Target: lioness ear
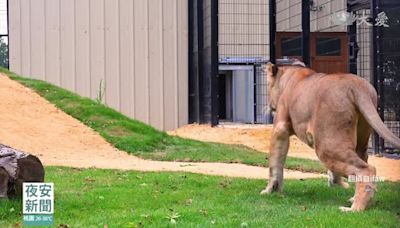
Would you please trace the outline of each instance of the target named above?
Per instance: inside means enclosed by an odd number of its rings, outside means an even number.
[[[277,76],[278,72],[279,71],[278,66],[274,65],[276,64],[268,63],[267,66],[267,73],[268,71],[271,75],[272,76],[274,77]]]

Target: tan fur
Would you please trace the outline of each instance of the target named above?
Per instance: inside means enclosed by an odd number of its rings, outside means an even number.
[[[303,141],[316,150],[316,154],[322,162],[329,170],[329,186],[336,185],[348,188],[348,184],[343,181],[342,177],[352,175],[373,177],[377,174],[375,168],[367,163],[368,156],[367,154],[368,140],[373,129],[392,144],[400,148],[400,139],[396,138],[385,126],[376,111],[377,95],[373,87],[366,81],[355,75],[349,74],[318,74],[309,68],[291,66],[279,67],[269,64],[267,70],[268,91],[270,99],[270,108],[276,111],[274,122],[274,132],[271,139],[270,156],[270,179],[266,188],[260,194],[266,194],[276,191],[281,191],[283,183],[283,166],[287,155],[289,144],[289,137],[294,134]],[[358,182],[356,186],[356,190],[351,208],[342,207],[341,211],[360,211],[365,210],[376,189],[374,182]]]

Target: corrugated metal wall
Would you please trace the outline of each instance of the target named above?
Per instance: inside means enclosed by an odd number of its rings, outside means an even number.
[[[183,0],[10,0],[9,4],[10,26],[10,69],[18,74],[44,80],[91,98],[96,98],[103,80],[105,87],[105,102],[110,106],[134,118],[150,124],[160,129],[173,129],[188,122],[188,0]]]
[[[334,13],[339,12],[346,11],[347,7],[346,0],[314,0],[316,7],[323,7],[318,11],[312,11],[310,14],[311,28],[311,32],[346,32],[347,30],[346,26],[339,26],[335,25],[331,18]],[[282,32],[301,32],[301,0],[277,0],[277,31]]]

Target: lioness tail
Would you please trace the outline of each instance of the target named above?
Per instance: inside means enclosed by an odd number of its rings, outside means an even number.
[[[354,89],[356,90],[352,90],[355,92],[356,104],[358,107],[360,111],[366,120],[375,131],[383,138],[387,141],[392,144],[396,147],[400,149],[400,139],[393,134],[386,126],[381,119],[377,111],[373,102],[373,99],[364,91],[358,89]]]

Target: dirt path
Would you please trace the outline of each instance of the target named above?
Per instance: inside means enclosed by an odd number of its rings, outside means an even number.
[[[94,131],[63,112],[29,89],[3,75],[0,75],[0,142],[13,147],[39,156],[45,165],[65,166],[83,168],[93,167],[98,168],[147,171],[180,171],[234,177],[242,177],[256,179],[263,179],[268,177],[268,169],[238,164],[206,163],[161,162],[144,160],[115,149]],[[293,179],[322,177],[323,175],[286,170],[285,177]]]
[[[232,144],[245,145],[256,150],[268,153],[269,149],[269,141],[272,131],[272,127],[267,125],[252,125],[230,124],[222,124],[214,128],[207,125],[198,125],[195,124],[191,125],[187,125],[176,130],[167,132],[171,135],[176,135],[181,137],[194,139],[202,141],[226,143],[227,144]],[[305,144],[295,137],[291,137],[290,147],[289,151],[291,156],[313,159],[318,159],[315,155],[313,150],[311,149]]]
[[[174,131],[170,131],[169,134],[176,135],[186,138],[196,139],[202,141],[217,142],[229,144],[241,144],[266,153],[269,151],[269,139],[272,132],[272,127],[265,125],[255,125],[255,128],[251,125],[221,125],[214,128],[204,125],[188,125]],[[377,168],[377,175],[383,177],[388,180],[396,181],[400,181],[400,160],[396,160],[380,157],[370,156],[369,163],[373,165]],[[309,148],[306,144],[302,143],[298,138],[292,136],[290,144],[289,155],[290,156],[318,160],[313,149]]]

